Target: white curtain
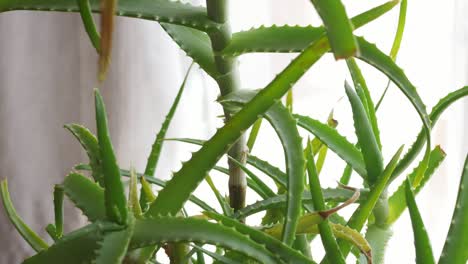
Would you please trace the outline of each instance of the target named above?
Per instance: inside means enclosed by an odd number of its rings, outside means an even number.
[[[0,125],[0,178],[8,178],[12,198],[19,213],[31,227],[45,237],[44,226],[53,221],[52,192],[53,184],[60,183],[75,163],[87,161],[85,155],[74,138],[62,128],[63,124],[73,122],[82,123],[94,130],[94,114],[92,88],[96,86],[96,55],[82,27],[79,15],[37,12],[13,12],[0,14]],[[174,97],[190,61],[185,56],[156,23],[119,17],[109,79],[101,89],[107,105],[112,138],[121,167],[133,166],[142,171],[154,137]],[[468,10],[462,0],[441,5],[439,0],[409,1],[407,25],[398,61],[414,84],[430,109],[441,96],[466,84],[466,45],[468,29],[462,17]],[[466,100],[453,106],[443,115],[433,133],[435,144],[440,144],[448,154],[447,159],[419,197],[420,206],[436,255],[440,254],[451,216],[462,163],[468,149],[468,139],[464,136],[468,130],[467,114],[468,104]],[[324,120],[332,108],[339,123],[338,130],[351,140],[355,140],[349,106],[344,96],[343,81],[349,77],[343,62],[336,62],[328,54],[302,78],[294,88],[295,112]],[[168,133],[168,137],[208,138],[221,123],[219,106],[214,102],[218,93],[215,83],[197,68],[192,73],[174,121]],[[233,31],[245,30],[263,24],[308,24],[319,25],[320,21],[308,0],[283,1],[275,0],[232,0]],[[392,85],[378,115],[386,162],[401,144],[410,145],[421,126],[420,121],[402,94]],[[243,86],[247,88],[262,88],[296,55],[290,54],[254,54],[242,56],[239,60]],[[0,263],[17,263],[32,252],[9,223],[0,205]],[[391,256],[392,263],[410,263],[414,258],[411,226],[406,212],[394,227],[395,233],[386,256]],[[398,13],[396,9],[358,32],[385,51],[389,51],[396,26]],[[180,167],[180,162],[190,157],[189,151],[198,148],[168,141],[156,176],[165,178]],[[281,167],[284,163],[281,148],[273,130],[266,123],[261,129],[261,136],[254,149],[254,153]],[[342,171],[344,163],[331,153],[321,176],[326,186],[334,186]],[[365,64],[361,64],[375,100],[379,97],[387,81],[383,75]],[[84,218],[67,203],[66,231],[85,222]],[[380,3],[345,1],[349,14],[354,15]],[[196,193],[206,200],[215,200],[203,183]],[[216,175],[217,185],[223,193],[227,193],[227,179]],[[321,245],[318,240],[313,254],[319,258]],[[258,198],[248,194],[248,202],[253,202]],[[360,182],[351,182],[359,187]]]

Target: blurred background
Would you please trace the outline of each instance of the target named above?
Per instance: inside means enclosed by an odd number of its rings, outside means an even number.
[[[78,143],[62,126],[67,123],[81,123],[94,130],[94,114],[92,90],[96,85],[96,55],[82,26],[80,17],[74,14],[18,11],[0,14],[0,128],[0,178],[8,178],[11,195],[18,212],[31,227],[45,237],[44,228],[53,218],[52,197],[53,184],[60,183],[73,165],[88,160]],[[101,89],[108,108],[112,140],[122,167],[135,166],[139,172],[143,170],[153,141],[191,61],[155,22],[118,17],[109,77]],[[409,1],[406,27],[397,63],[403,68],[430,110],[442,96],[467,84],[468,42],[468,21],[462,16],[468,12],[468,2],[460,0],[444,2],[433,0]],[[464,98],[444,113],[433,131],[433,144],[441,145],[448,157],[429,183],[417,198],[436,256],[440,254],[451,217],[461,170],[468,146],[468,100]],[[345,63],[326,54],[294,87],[294,112],[325,121],[332,108],[339,124],[337,130],[352,142],[356,141],[349,104],[344,96],[344,79],[350,80]],[[192,71],[180,105],[167,137],[209,138],[222,123],[220,107],[215,101],[219,93],[215,82],[196,66]],[[278,0],[232,1],[231,16],[233,32],[263,25],[320,25],[320,20],[308,0],[282,1]],[[421,127],[421,122],[404,95],[392,84],[378,113],[385,163],[401,144],[411,145]],[[250,54],[239,57],[242,87],[252,89],[264,87],[294,58],[296,54]],[[387,253],[388,263],[414,263],[413,237],[409,218],[406,212],[393,227],[394,231]],[[33,253],[8,221],[0,204],[0,263],[16,263]],[[396,29],[398,12],[397,8],[356,32],[389,53]],[[166,180],[197,147],[175,142],[166,142],[156,175]],[[284,169],[284,158],[280,144],[273,130],[264,122],[253,153]],[[330,151],[321,176],[324,187],[336,186],[345,164]],[[387,78],[364,63],[360,63],[375,102],[379,98],[387,83]],[[385,1],[344,1],[348,14],[353,16]],[[85,223],[82,215],[67,204],[66,231]],[[227,194],[227,177],[212,173],[217,187]],[[195,192],[207,202],[215,199],[203,183]],[[324,255],[318,238],[314,243],[314,258]],[[262,214],[248,219],[250,224],[257,224]],[[248,203],[255,202],[259,197],[248,195]],[[196,214],[199,208],[189,205],[190,212]],[[350,185],[361,186],[356,176]],[[391,192],[399,185],[398,181],[391,186]],[[353,206],[344,213],[352,213]],[[204,1],[191,1],[202,5]]]

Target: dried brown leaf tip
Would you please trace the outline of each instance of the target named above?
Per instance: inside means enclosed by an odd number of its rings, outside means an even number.
[[[117,4],[117,0],[102,0],[101,3],[101,46],[99,60],[99,72],[98,77],[101,82],[105,80],[110,63],[112,47],[112,39],[114,28],[114,16]]]

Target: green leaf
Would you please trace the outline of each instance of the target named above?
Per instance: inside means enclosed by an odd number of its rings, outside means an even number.
[[[246,144],[248,148],[250,153],[252,152],[253,148],[254,145],[261,126],[262,120],[262,118],[259,118],[253,125],[251,130]]]
[[[387,183],[392,173],[395,168],[403,148],[403,146],[398,149],[398,150],[387,165],[382,174],[378,179],[374,186],[371,190],[366,200],[360,204],[360,205],[354,212],[348,221],[347,226],[359,232],[362,228],[370,215],[380,196],[387,186]],[[345,257],[347,256],[350,250],[350,245],[346,243],[340,243],[341,241],[339,243],[342,252]]]
[[[193,248],[198,250],[209,256],[215,260],[225,264],[241,264],[241,262],[236,262],[238,261],[233,260],[221,255],[214,252],[209,251],[200,246],[193,244],[192,246]]]
[[[431,126],[434,127],[440,116],[451,104],[460,99],[468,95],[468,85],[450,93],[441,99],[433,108],[429,116],[431,122]],[[418,135],[416,140],[409,149],[400,161],[397,166],[392,176],[391,180],[395,179],[399,175],[409,166],[419,153],[423,146],[427,136],[424,132],[424,127]]]
[[[368,225],[365,238],[371,246],[372,252],[372,264],[384,264],[384,258],[387,245],[393,233],[391,228],[387,226],[382,228],[374,223]],[[363,254],[361,254],[359,259],[359,263],[363,264],[368,263],[369,257]]]
[[[287,263],[314,263],[313,261],[308,259],[297,251],[291,248],[280,241],[275,239],[261,231],[256,230],[237,221],[227,217],[217,214],[209,212],[204,212],[204,214],[210,218],[214,219],[224,226],[231,228],[244,235],[263,246],[268,250],[278,256]]]
[[[309,140],[308,146],[306,150],[307,168],[308,177],[309,181],[309,187],[311,192],[314,208],[319,211],[323,211],[326,210],[325,202],[316,168],[314,159],[312,151],[312,146]],[[318,226],[323,245],[325,249],[326,256],[331,263],[345,263],[345,260],[339,248],[330,226],[327,219],[324,219],[324,221],[318,224]]]
[[[64,219],[63,210],[63,206],[64,190],[63,186],[59,185],[55,185],[54,188],[54,204],[55,228],[55,232],[56,238],[60,238],[63,234],[63,217]]]
[[[364,177],[367,177],[366,169],[363,157],[360,151],[351,143],[344,137],[339,134],[336,130],[318,121],[306,116],[294,115],[298,122],[298,125],[315,135],[318,138],[331,150],[334,152],[353,168],[359,174]]]
[[[232,216],[233,212],[232,213],[232,209],[229,204],[226,200],[220,193],[214,184],[210,176],[208,174],[205,179],[208,184],[215,195],[216,198],[222,209],[224,214],[228,216]]]
[[[37,252],[47,249],[48,247],[47,243],[43,240],[27,225],[24,222],[17,213],[12,203],[8,189],[8,184],[5,178],[1,183],[1,195],[4,209],[9,219],[19,233],[28,244]]]
[[[63,183],[64,192],[67,196],[83,213],[88,219],[88,220],[93,222],[98,220],[102,220],[106,219],[106,215],[104,197],[104,190],[99,186],[86,177],[80,174],[76,173],[70,173],[65,179]]]
[[[238,251],[248,256],[256,259],[264,263],[276,263],[277,259],[274,255],[261,245],[255,242],[248,237],[231,228],[199,219],[189,218],[161,217],[147,219],[137,219],[132,239],[130,245],[131,249],[143,247],[160,243],[173,242],[198,242],[215,245]]]
[[[229,157],[229,159],[242,169],[255,183],[262,191],[264,193],[269,197],[271,197],[275,196],[275,192],[268,187],[261,179],[245,166],[240,162],[231,157]]]
[[[100,244],[103,238],[103,233],[122,229],[122,227],[106,222],[97,222],[79,229],[68,234],[63,237],[46,250],[42,251],[35,255],[25,260],[22,264],[39,264],[62,263],[78,264],[89,263],[95,259],[97,250],[101,247]]]
[[[316,28],[311,26],[304,27],[294,26],[278,26],[274,25],[270,27],[262,27],[232,34],[232,39],[228,46],[222,51],[223,55],[230,56],[236,56],[247,53],[258,52],[301,52],[312,43],[323,37],[325,33],[325,27]],[[355,29],[356,29],[376,19],[393,8],[399,2],[392,0],[369,10],[351,19]]]
[[[99,54],[100,48],[100,36],[97,30],[92,13],[91,6],[89,0],[77,0],[78,5],[80,14],[85,30],[87,33],[93,46]]]
[[[136,172],[134,168],[131,168],[130,173],[129,197],[129,202],[128,200],[129,207],[133,214],[136,218],[140,218],[142,215],[142,210],[140,206],[138,195],[138,185],[137,187],[138,182]],[[146,187],[142,187],[143,190]],[[144,192],[145,191],[140,192],[143,194]]]
[[[389,56],[395,61],[399,50],[403,35],[406,22],[407,4],[407,0],[401,0],[399,14],[399,18],[398,22],[397,29],[395,36]]]
[[[405,193],[406,188],[404,183],[402,183],[389,199],[389,215],[387,220],[387,224],[390,225],[394,223],[400,216],[406,208],[406,202]],[[417,195],[429,180],[435,171],[445,158],[446,156],[445,152],[439,147],[441,146],[436,146],[431,152],[429,160],[428,167],[425,173],[424,177],[418,187],[413,191]],[[418,170],[417,166],[412,173],[408,175],[409,181],[414,181]]]
[[[107,217],[111,220],[121,224],[126,222],[127,216],[127,207],[125,194],[123,185],[120,178],[120,171],[118,166],[109,134],[106,113],[105,106],[101,95],[100,94],[98,89],[95,89],[96,124],[98,139],[102,161],[104,180],[104,192],[106,211]]]
[[[309,68],[330,48],[325,38],[323,38],[313,44],[295,59],[269,84],[253,98],[236,114],[231,117],[224,126],[217,131],[214,136],[203,145],[200,150],[193,154],[191,159],[185,163],[179,171],[175,173],[173,177],[164,189],[160,191],[157,198],[150,207],[147,213],[149,215],[160,215],[175,214],[181,209],[191,193],[193,192],[209,171],[229,148],[242,134],[242,132],[249,128],[257,119],[279,100],[304,73]]]
[[[297,129],[295,121],[288,109],[284,107],[281,103],[276,103],[264,114],[264,118],[267,119],[276,132],[282,144],[286,162],[286,169],[288,177],[287,188],[288,197],[285,215],[284,228],[282,237],[282,241],[288,245],[291,245],[294,239],[295,230],[300,213],[301,203],[301,197],[304,187],[305,177],[304,172],[305,164],[301,141],[302,140]],[[232,93],[221,99],[221,103],[226,107],[230,103],[246,104],[256,93],[252,91],[244,92]]]
[[[201,30],[210,30],[220,28],[222,25],[215,23],[207,17],[206,8],[194,6],[177,1],[161,0],[119,0],[117,8],[116,15],[169,23],[195,28]],[[61,0],[45,0],[41,1],[31,0],[10,0],[0,2],[0,12],[16,10],[52,11],[69,12],[79,12],[79,6],[77,1]],[[100,0],[90,0],[91,10],[96,13],[101,12],[100,4]]]
[[[102,163],[101,156],[99,148],[99,144],[95,136],[86,128],[78,124],[68,124],[63,126],[72,133],[80,143],[86,152],[88,156],[90,165],[92,169],[92,178],[102,186],[104,186],[104,179],[102,169]]]
[[[441,264],[460,264],[468,262],[468,191],[467,193],[468,186],[468,155],[467,155],[460,181],[458,193],[455,207],[449,230],[439,262]]]
[[[406,202],[408,207],[413,229],[414,239],[416,254],[416,264],[425,264],[436,263],[433,255],[432,250],[431,244],[418,208],[416,202],[412,189],[410,181],[407,179],[405,180],[406,190],[405,194]]]
[[[122,263],[127,252],[127,249],[131,239],[133,232],[135,220],[130,213],[128,221],[127,219],[127,224],[124,229],[106,233],[104,234],[103,239],[100,243],[101,246],[97,252],[97,255],[95,261],[96,264],[118,264]]]
[[[177,108],[186,85],[187,80],[191,69],[192,69],[193,63],[188,69],[186,73],[182,83],[177,94],[163,123],[159,131],[156,136],[156,138],[152,146],[151,152],[148,158],[144,174],[146,175],[153,176],[155,172],[163,145],[163,140]]]
[[[363,105],[354,90],[346,83],[345,84],[346,93],[350,102],[353,114],[354,123],[355,129],[359,144],[365,164],[367,173],[367,180],[371,186],[377,181],[383,170],[383,158],[377,141]]]
[[[358,44],[357,43],[352,32],[353,30],[353,26],[347,15],[344,7],[340,0],[310,0],[313,4],[324,24],[331,47],[336,59],[347,58],[359,52]]]

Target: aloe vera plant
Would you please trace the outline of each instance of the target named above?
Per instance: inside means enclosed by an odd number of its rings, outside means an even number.
[[[20,10],[78,12],[92,44],[99,56],[99,81],[105,81],[107,69],[111,66],[112,35],[115,15],[157,21],[188,56],[217,82],[220,93],[219,102],[223,108],[226,123],[208,140],[188,138],[170,139],[166,134],[183,93],[191,66],[156,137],[143,174],[118,165],[110,136],[105,105],[99,89],[95,89],[96,135],[78,123],[65,125],[87,153],[90,162],[75,166],[54,189],[54,222],[44,227],[54,243],[49,244],[25,223],[17,213],[10,197],[6,178],[1,184],[1,195],[6,214],[15,228],[37,254],[24,259],[24,263],[157,263],[157,254],[167,254],[171,263],[205,263],[207,257],[217,263],[346,263],[350,251],[360,263],[383,263],[386,245],[392,234],[392,226],[405,209],[409,209],[413,228],[417,263],[435,263],[434,253],[415,198],[444,159],[446,154],[439,145],[431,149],[431,130],[444,110],[456,101],[468,95],[468,86],[444,96],[429,114],[416,88],[395,61],[403,35],[408,1],[392,0],[350,18],[341,0],[311,0],[311,9],[315,8],[323,22],[323,27],[302,26],[264,26],[241,32],[231,32],[228,8],[230,0],[207,0],[205,7],[167,0],[0,0],[0,12]],[[293,111],[294,98],[290,88],[327,52],[332,52],[336,59],[345,59],[352,79],[344,84],[343,94],[347,96],[351,108],[357,142],[352,142],[340,133],[332,114],[326,123]],[[387,145],[380,138],[377,110],[386,93],[375,104],[356,58],[384,73],[405,96],[421,119],[422,128],[415,141],[399,148]],[[242,89],[236,61],[241,54],[261,52],[298,53],[297,57],[265,87],[254,91]],[[439,263],[465,264],[468,259],[468,156],[463,170],[452,220]],[[397,32],[390,54],[384,52],[364,38],[355,36],[352,31],[382,16],[399,4],[400,10]],[[200,145],[199,149],[167,182],[156,178],[155,173],[162,148],[167,140]],[[285,158],[284,169],[250,153],[260,132],[263,118],[272,126],[281,142]],[[327,172],[321,169],[329,151],[333,152],[347,164],[336,188],[321,188],[321,182]],[[63,229],[64,218],[63,203],[64,197],[70,200],[89,221],[86,225],[66,234]],[[207,203],[193,191],[205,180],[216,197],[215,203]],[[209,176],[213,170],[229,176],[229,194],[226,198],[217,188],[219,184],[218,176]],[[322,260],[311,254],[311,242],[319,235],[326,253]],[[414,168],[394,193],[389,193],[389,187],[411,164]],[[265,213],[258,226],[246,225],[246,219],[257,213]],[[201,208],[203,214],[194,214],[184,208],[188,201]],[[351,203],[357,206],[350,217],[343,216],[340,210]],[[255,193],[262,199],[252,204],[246,204],[245,193]],[[381,153],[384,146],[396,150],[392,158],[387,160]],[[361,177],[363,186],[348,186],[351,177]],[[92,13],[101,13],[100,33],[97,29]],[[425,153],[417,165],[413,163],[425,145]],[[223,156],[228,159],[228,168],[218,163]],[[264,182],[265,176],[274,181],[274,187]],[[161,187],[158,192],[154,192],[153,185]],[[286,96],[286,105],[280,101]],[[248,140],[245,133],[250,129]]]

